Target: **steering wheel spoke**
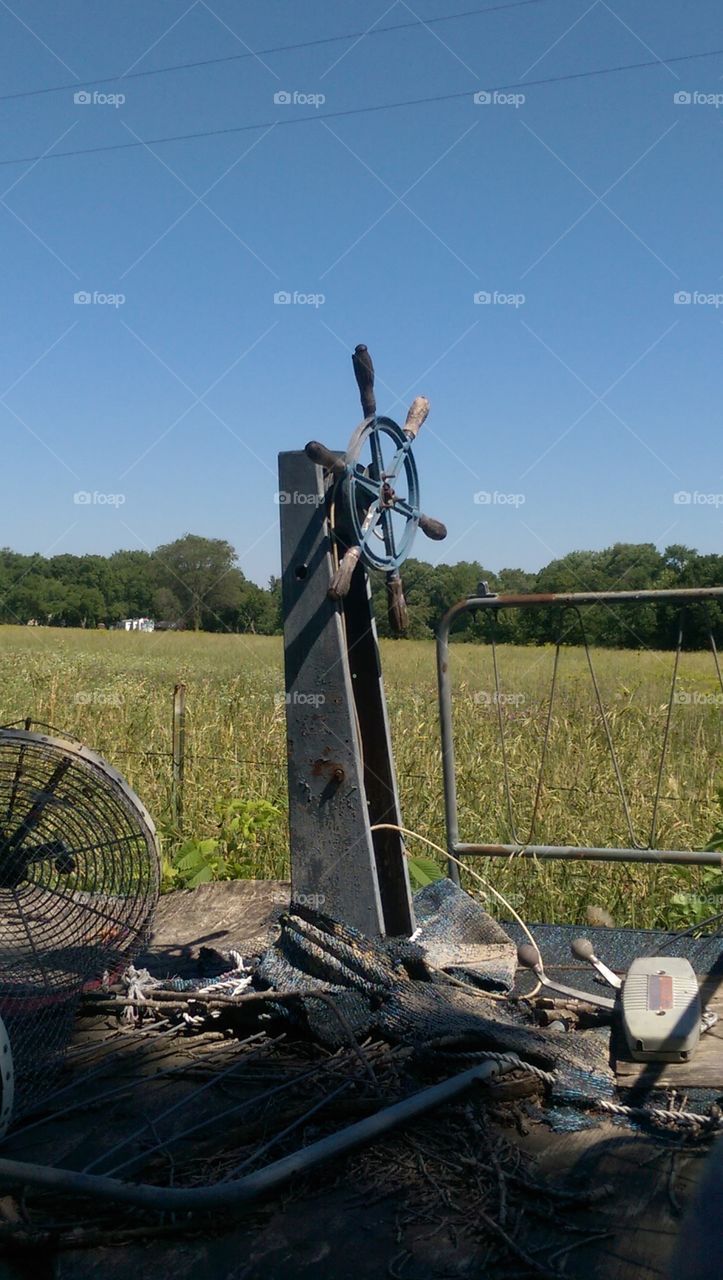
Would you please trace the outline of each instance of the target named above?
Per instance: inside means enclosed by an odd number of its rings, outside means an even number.
[[[405,438],[404,442],[394,455],[389,466],[384,473],[386,479],[393,480],[397,478],[401,468],[410,452],[413,442],[413,438]]]
[[[379,499],[382,488],[382,481],[368,475],[366,469],[360,464],[358,464],[354,470],[353,475],[355,486],[362,492],[374,499]]]
[[[372,536],[378,536],[378,526],[383,517],[384,513],[382,509],[378,507],[370,507],[364,520],[361,531],[360,546],[364,548]]]
[[[406,518],[407,520],[418,519],[417,513],[407,500],[402,498],[396,497],[392,507],[393,512]]]

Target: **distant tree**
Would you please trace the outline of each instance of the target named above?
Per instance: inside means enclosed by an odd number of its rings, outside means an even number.
[[[490,641],[494,637],[498,643],[525,643],[528,638],[527,630],[528,612],[522,609],[512,607],[507,609],[481,611],[474,617],[470,632],[471,639]],[[489,588],[498,594],[509,595],[528,594],[535,591],[536,575],[517,568],[504,568],[496,575],[482,575],[483,579],[487,580]]]
[[[236,567],[236,553],[231,544],[225,540],[205,538],[194,534],[187,534],[181,538],[157,548],[153,556],[156,579],[159,587],[165,587],[176,595],[181,605],[182,616],[190,621],[195,631],[200,630],[204,617],[213,630],[225,625],[220,615],[240,606],[243,579]]]
[[[265,590],[244,577],[230,542],[189,534],[155,551],[121,550],[109,556],[60,554],[51,558],[0,548],[0,622],[92,627],[144,615],[208,630],[278,634],[283,630],[281,579],[272,576]],[[661,555],[652,543],[618,543],[599,551],[578,550],[552,561],[536,574],[508,567],[495,575],[476,561],[436,565],[410,558],[402,567],[411,638],[433,638],[443,614],[456,601],[474,592],[483,579],[493,593],[510,594],[723,586],[723,554],[700,555],[695,549],[673,543]],[[499,642],[538,644],[555,642],[559,635],[566,644],[577,644],[582,638],[581,624],[574,614],[555,608],[512,608],[461,615],[452,634],[459,640],[488,642],[494,635]],[[656,602],[633,608],[601,606],[583,611],[584,633],[592,644],[614,647],[674,648],[679,640],[680,606]],[[719,648],[723,643],[723,605],[694,603],[686,611],[683,636],[685,648],[708,648],[711,632]],[[371,585],[379,635],[389,636],[384,574],[371,573]]]
[[[496,590],[496,578],[492,572],[484,568],[480,562],[462,562],[451,564],[440,564],[434,567],[430,593],[431,617],[431,628],[434,634],[443,616],[453,604],[471,595],[476,595],[481,582],[486,580],[491,590]],[[475,619],[473,614],[467,613],[461,616],[454,629],[454,635],[459,639],[472,639]]]
[[[272,575],[269,580],[267,591],[270,601],[269,628],[269,634],[280,634],[283,630],[282,584],[280,577]]]
[[[253,634],[268,634],[273,630],[274,610],[274,603],[269,593],[261,588],[255,583],[244,580],[241,589],[241,598],[237,613],[237,630],[244,632],[249,632]]]
[[[153,593],[152,602],[153,606],[152,610],[153,616],[156,620],[171,623],[176,623],[181,619],[182,608],[178,597],[175,592],[168,587],[160,587]]]
[[[108,560],[110,575],[110,587],[107,599],[108,621],[116,622],[123,618],[151,616],[154,612],[153,603],[153,592],[157,585],[154,575],[154,563],[151,553],[143,550],[122,550],[112,554]]]

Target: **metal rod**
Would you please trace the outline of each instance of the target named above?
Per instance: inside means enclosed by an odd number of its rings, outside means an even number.
[[[659,803],[663,780],[666,755],[670,733],[677,677],[683,641],[683,613],[681,612],[675,658],[667,710],[664,734],[658,770],[648,846],[653,846],[656,838]]]
[[[452,713],[452,690],[449,675],[449,632],[453,614],[447,613],[442,620],[437,638],[437,666],[440,718],[442,764],[446,830],[448,851],[453,853],[459,842],[459,829]],[[458,865],[449,858],[448,863],[448,876],[456,886],[460,886],[460,875]]]
[[[0,1183],[45,1189],[63,1194],[83,1196],[159,1211],[207,1212],[241,1205],[273,1191],[296,1175],[302,1174],[328,1160],[345,1154],[460,1095],[472,1086],[506,1070],[523,1069],[525,1063],[486,1061],[386,1108],[236,1181],[193,1188],[164,1188],[145,1184],[133,1185],[113,1178],[0,1158]]]
[[[508,607],[520,608],[546,606],[571,606],[602,604],[633,604],[643,602],[678,602],[682,604],[708,600],[723,600],[723,586],[721,587],[664,589],[653,590],[535,594],[531,593],[502,595],[472,596],[458,602],[450,608],[441,621],[440,630],[444,629],[448,632],[452,620],[461,613],[482,608],[498,609]]]
[[[458,857],[467,856],[515,857],[589,861],[632,862],[683,865],[705,865],[721,867],[723,863],[723,854],[719,851],[689,851],[646,849],[539,845],[531,844],[527,845],[471,843],[457,841],[449,846],[451,853]]]
[[[183,825],[183,800],[185,761],[186,687],[184,683],[177,683],[174,688],[172,722],[172,783],[171,802],[174,825],[180,835]]]

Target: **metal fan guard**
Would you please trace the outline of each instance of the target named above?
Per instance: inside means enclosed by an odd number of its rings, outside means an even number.
[[[156,833],[150,816],[119,773],[94,752],[76,742],[14,729],[0,730],[0,1015],[9,1035],[15,1067],[15,1115],[41,1095],[70,1038],[74,1016],[82,990],[102,980],[103,973],[123,968],[137,951],[147,933],[158,897],[160,872]]]

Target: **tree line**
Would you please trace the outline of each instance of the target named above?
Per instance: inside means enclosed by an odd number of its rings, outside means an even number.
[[[230,542],[188,534],[153,551],[120,550],[110,555],[24,555],[6,548],[0,551],[0,622],[79,627],[115,626],[125,618],[150,617],[169,626],[199,630],[276,634],[282,631],[281,582],[273,576],[265,589],[245,577]],[[411,558],[402,568],[412,638],[431,638],[444,612],[456,601],[477,591],[480,581],[499,594],[653,589],[723,585],[723,555],[705,554],[678,544],[659,552],[653,544],[618,543],[602,551],[574,551],[533,573],[508,567],[496,573],[476,561],[434,565]],[[493,630],[500,642],[538,644],[551,642],[580,643],[583,625],[590,643],[612,647],[669,649],[677,644],[679,609],[673,605],[647,603],[641,606],[597,607],[583,612],[583,624],[574,614],[555,608],[501,610],[496,620],[482,612],[463,615],[455,625],[454,637],[471,642],[490,640]],[[717,604],[691,606],[686,612],[685,647],[700,648],[708,646],[711,626],[717,645],[723,640],[723,608]],[[372,588],[379,634],[389,636],[383,574],[373,573]]]

